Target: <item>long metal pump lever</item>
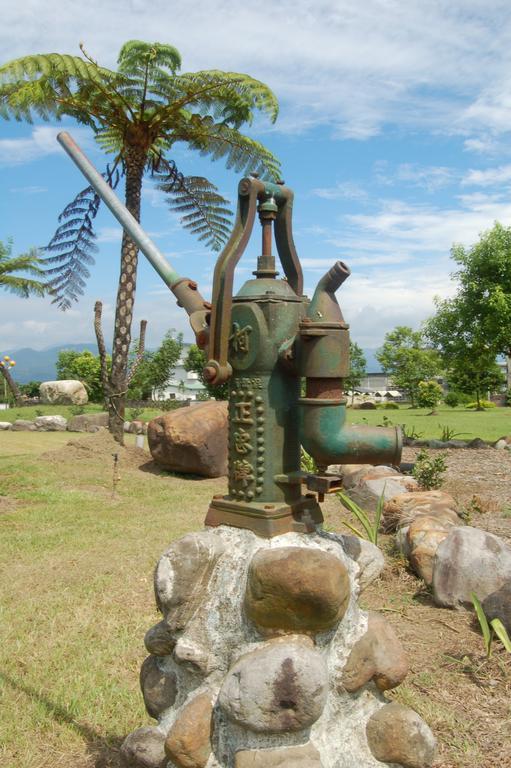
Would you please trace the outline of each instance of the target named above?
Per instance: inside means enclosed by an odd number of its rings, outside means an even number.
[[[202,348],[207,345],[209,334],[209,319],[212,305],[203,299],[194,281],[178,274],[128,210],[120,201],[115,193],[79,147],[68,132],[59,132],[57,139],[100,197],[105,203],[126,232],[145,256],[175,296],[179,305],[185,309],[189,316],[190,323],[195,334],[198,346]]]

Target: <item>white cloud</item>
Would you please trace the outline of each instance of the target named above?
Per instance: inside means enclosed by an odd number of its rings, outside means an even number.
[[[117,243],[121,241],[122,235],[122,230],[120,227],[112,226],[104,226],[99,229],[97,236],[97,243]]]
[[[16,193],[28,195],[40,194],[48,191],[48,188],[43,186],[31,185],[32,186],[16,187],[10,188],[9,191],[11,193]]]
[[[49,155],[58,154],[64,154],[55,137],[63,127],[45,126],[38,126],[32,129],[30,136],[19,138],[8,138],[0,139],[0,166],[14,166],[29,163]],[[82,144],[87,144],[88,132],[76,126],[73,130],[74,139]],[[31,187],[27,189],[40,191],[44,188]]]
[[[499,167],[482,170],[478,170],[470,169],[461,182],[467,186],[471,185],[484,187],[511,182],[511,164],[507,164]]]
[[[335,187],[329,188],[316,188],[312,190],[312,194],[320,198],[329,200],[342,199],[362,200],[367,198],[367,192],[358,184],[354,182],[338,182]]]
[[[78,41],[82,38],[92,54],[108,66],[114,66],[119,45],[131,38],[167,41],[179,45],[186,70],[215,67],[231,70],[247,71],[271,85],[283,103],[282,118],[276,129],[295,132],[319,123],[330,125],[335,136],[363,139],[379,133],[384,124],[415,125],[462,135],[477,142],[480,134],[509,132],[511,112],[509,81],[509,38],[511,22],[507,0],[494,0],[490,4],[477,0],[453,0],[449,4],[416,0],[365,0],[364,4],[346,0],[282,0],[277,4],[269,0],[232,7],[231,1],[217,0],[213,11],[209,0],[168,4],[168,0],[153,0],[149,5],[133,0],[128,5],[118,0],[91,0],[86,4],[64,3],[57,6],[38,0],[29,0],[4,7],[0,43],[4,60],[36,51],[78,52]]]

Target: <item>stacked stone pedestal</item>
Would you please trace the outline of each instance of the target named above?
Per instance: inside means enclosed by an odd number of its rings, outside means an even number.
[[[361,612],[356,601],[361,589],[377,572],[381,557],[377,549],[349,538],[325,533],[307,534],[291,533],[265,540],[246,530],[222,527],[190,534],[172,544],[159,561],[155,574],[155,597],[164,619],[147,632],[145,642],[149,655],[141,667],[141,686],[148,714],[159,721],[156,726],[137,729],[123,742],[122,753],[125,765],[136,768],[376,768],[383,764],[425,768],[432,765],[435,743],[431,731],[415,712],[386,699],[383,692],[400,684],[407,672],[407,660],[396,636],[381,615]]]

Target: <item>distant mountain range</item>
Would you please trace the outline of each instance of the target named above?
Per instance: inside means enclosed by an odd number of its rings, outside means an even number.
[[[3,352],[16,361],[15,374],[16,381],[20,383],[26,383],[30,381],[47,381],[56,379],[56,364],[59,352],[63,349],[81,351],[86,349],[98,355],[97,345],[94,340],[89,343],[75,344],[70,343],[53,346],[43,350],[34,350],[30,348],[13,349]],[[381,371],[381,367],[374,357],[376,349],[363,349],[367,363],[367,373],[375,373]]]
[[[8,350],[4,353],[9,355],[16,363],[14,370],[14,375],[17,382],[22,384],[31,381],[47,381],[56,379],[56,364],[59,352],[62,350],[69,350],[82,351],[87,349],[96,355],[98,351],[96,342],[76,344],[63,344],[42,350],[36,350],[29,348],[14,349]]]

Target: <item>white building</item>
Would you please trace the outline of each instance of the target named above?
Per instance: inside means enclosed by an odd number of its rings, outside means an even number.
[[[191,344],[184,343],[182,349],[181,355],[175,366],[174,376],[169,381],[167,387],[157,393],[155,399],[166,400],[170,399],[181,400],[189,400],[194,401],[201,398],[207,391],[203,384],[199,381],[198,374],[192,371],[186,371],[184,367],[184,361],[188,354]]]

